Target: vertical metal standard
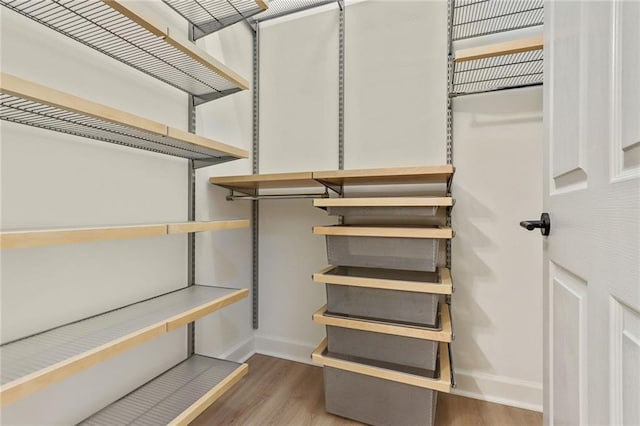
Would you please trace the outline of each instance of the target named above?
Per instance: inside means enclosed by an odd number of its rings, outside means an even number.
[[[338,166],[339,170],[344,170],[344,136],[345,112],[344,108],[345,92],[345,72],[344,68],[345,50],[345,6],[343,0],[336,0],[340,9],[339,14],[339,95],[339,115],[338,152],[339,156],[338,161]]]
[[[193,160],[189,160],[188,169],[188,221],[195,221],[196,210],[195,187],[195,164]],[[188,250],[187,265],[187,285],[191,286],[195,285],[195,233],[187,233]],[[196,115],[195,100],[192,95],[188,95],[188,130],[191,134],[196,132]],[[195,355],[195,322],[190,322],[187,327],[187,356]],[[194,26],[189,24],[189,39],[194,42]]]
[[[252,27],[253,31],[253,132],[252,155],[252,174],[259,174],[259,24],[257,23]],[[259,329],[259,201],[255,199],[252,203],[252,319],[253,329]]]
[[[453,24],[454,0],[448,0],[447,4],[448,10],[448,23],[447,27],[448,35],[447,78],[447,115],[446,119],[447,133],[447,137],[446,158],[447,164],[453,164],[453,153],[452,149],[453,141],[453,124],[452,101],[451,95],[453,88],[454,60],[453,55],[453,42],[452,38]],[[452,258],[451,249],[451,240],[447,240],[446,247],[446,263],[448,268],[451,269]],[[448,208],[447,217],[447,226],[451,227],[451,208]]]

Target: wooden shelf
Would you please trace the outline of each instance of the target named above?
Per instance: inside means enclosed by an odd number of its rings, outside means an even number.
[[[327,198],[317,199],[313,201],[314,206],[319,208],[336,207],[448,207],[453,205],[453,199],[450,197],[363,197],[361,198]]]
[[[265,0],[227,0],[223,2],[211,2],[176,0],[162,0],[169,6],[186,19],[194,26],[194,38],[197,39],[244,20],[254,15],[266,10],[268,6]]]
[[[410,238],[449,239],[453,238],[453,232],[451,228],[447,227],[403,227],[381,226],[363,226],[341,225],[335,225],[331,226],[321,226],[313,227],[313,233],[317,235],[345,236],[358,237],[406,238]]]
[[[0,346],[1,373],[0,406],[4,406],[117,355],[240,300],[248,296],[248,290],[201,286],[192,286],[80,321],[76,322]]]
[[[449,268],[439,268],[436,274],[438,277],[437,282],[431,282],[431,277],[434,273],[414,271],[389,270],[370,268],[335,266],[330,266],[313,274],[313,280],[317,283],[382,289],[448,295],[452,294],[453,288]]]
[[[370,169],[352,170],[320,171],[313,173],[313,178],[328,184],[341,186],[348,185],[371,185],[394,184],[421,184],[446,183],[454,173],[454,169],[452,165],[441,165],[439,166],[432,166]]]
[[[271,189],[304,188],[315,188],[323,186],[313,179],[313,172],[295,172],[293,173],[287,173],[265,174],[236,176],[214,177],[210,178],[210,183],[216,185],[245,194],[255,195],[259,189]]]
[[[500,56],[543,49],[544,42],[542,36],[537,36],[529,38],[510,41],[493,44],[460,50],[456,52],[455,59],[456,62],[463,62],[488,58]]]
[[[224,221],[213,221],[174,223],[167,224],[167,232],[169,235],[176,234],[180,234],[196,232],[227,230],[244,228],[248,228],[250,224],[249,220],[228,220]]]
[[[117,226],[53,229],[23,230],[0,232],[0,249],[8,249],[34,247],[104,241],[153,237],[194,232],[214,231],[230,229],[245,228],[249,226],[249,220],[229,220],[225,221],[187,222],[164,224]]]
[[[110,405],[80,423],[84,425],[100,425],[109,426],[121,424],[142,424],[186,426],[246,375],[248,371],[248,365],[199,355],[192,356]]]
[[[382,379],[447,393],[451,391],[451,369],[448,348],[448,344],[443,342],[439,343],[439,370],[437,378],[431,378],[388,369],[333,357],[327,353],[327,339],[325,338],[312,354],[312,358],[313,362],[325,366],[339,369]]]
[[[248,157],[247,151],[219,142],[176,129],[129,113],[96,103],[7,74],[0,74],[0,118],[4,120],[131,147],[204,162],[211,164]]]
[[[196,97],[197,103],[212,100],[250,87],[248,81],[186,39],[176,34],[170,33],[166,23],[157,22],[145,12],[138,9],[134,3],[117,0],[105,0],[93,2],[90,7],[83,3],[65,3],[53,2],[46,7],[33,7],[32,2],[8,0],[1,2],[4,6],[71,38]]]
[[[439,330],[420,327],[415,327],[399,325],[391,323],[356,319],[345,317],[327,315],[327,305],[324,306],[314,313],[312,317],[314,322],[327,326],[333,326],[365,331],[381,333],[414,338],[444,342],[452,342],[452,331],[450,311],[448,305],[444,303],[440,305],[439,315],[441,328]]]

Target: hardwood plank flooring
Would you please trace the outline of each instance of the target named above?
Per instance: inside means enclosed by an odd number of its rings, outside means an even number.
[[[257,354],[248,359],[249,373],[244,379],[198,417],[191,425],[241,425],[344,426],[361,424],[325,412],[322,376],[322,368],[268,356]],[[504,425],[537,426],[542,424],[542,417],[540,413],[447,394],[440,394],[437,409],[436,426],[495,426]]]

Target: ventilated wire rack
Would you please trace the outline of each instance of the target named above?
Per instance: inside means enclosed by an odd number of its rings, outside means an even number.
[[[541,84],[543,80],[543,49],[535,50],[455,63],[452,96],[500,90],[511,88],[524,87]]]
[[[29,99],[15,96],[0,92],[0,119],[22,124],[107,142],[183,158],[198,160],[206,160],[217,157],[223,161],[234,159],[227,154],[213,149],[188,143],[172,137],[138,129],[126,125],[97,118],[74,111],[52,106]]]
[[[246,19],[264,10],[265,2],[254,0],[193,0],[189,1],[181,0],[162,0],[168,5],[194,25],[194,38],[196,39]]]
[[[454,41],[512,30],[524,28],[543,24],[543,0],[453,0],[453,22],[451,32],[451,36]]]
[[[238,84],[220,73],[213,70],[210,64],[196,58],[191,47],[179,48],[176,43],[170,43],[164,31],[140,19],[134,20],[102,1],[72,0],[27,1],[23,0],[0,0],[0,4],[107,55],[175,87],[195,96],[208,96],[209,100],[242,90]]]
[[[248,21],[258,22],[283,16],[302,11],[327,4],[336,3],[336,0],[271,0],[269,3],[269,8],[265,11],[256,15]]]

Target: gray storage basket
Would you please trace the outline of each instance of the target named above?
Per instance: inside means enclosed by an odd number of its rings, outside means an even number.
[[[328,263],[334,265],[367,267],[434,272],[436,269],[439,239],[432,238],[364,237],[326,235]]]
[[[376,362],[380,365],[390,369],[401,370],[416,369],[414,373],[424,375],[436,370],[439,342],[408,337],[330,326],[326,326],[328,349],[330,353],[357,359],[366,359],[367,363]]]
[[[439,295],[435,294],[382,289],[341,285],[326,284],[327,300],[327,310],[330,314],[398,323],[428,327],[435,327],[437,318]]]
[[[326,410],[333,414],[376,426],[419,425],[429,426],[434,425],[437,400],[437,392],[432,390],[324,366],[323,370]]]
[[[426,217],[431,217],[435,215],[439,206],[391,206],[387,207],[375,206],[365,206],[361,207],[327,207],[326,210],[329,216],[341,216],[350,217],[354,216],[358,217],[375,216],[382,216],[405,217],[409,216]]]

